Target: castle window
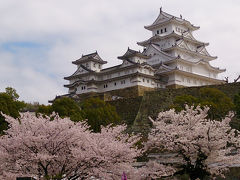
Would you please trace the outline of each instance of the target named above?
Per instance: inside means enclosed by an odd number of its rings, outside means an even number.
[[[143,82],[145,82],[145,79],[143,77]]]
[[[182,82],[186,81],[185,80],[183,76],[182,78]]]
[[[105,83],[104,88],[107,88],[109,86],[106,84]]]
[[[117,84],[115,81],[114,85],[116,86]]]
[[[163,29],[161,29],[161,35],[163,33]]]
[[[159,34],[159,30],[157,30],[157,34]]]
[[[123,80],[122,79],[121,84],[125,84],[125,80]]]
[[[149,80],[147,80],[147,83],[149,83]]]
[[[167,28],[165,28],[165,32],[167,32]]]

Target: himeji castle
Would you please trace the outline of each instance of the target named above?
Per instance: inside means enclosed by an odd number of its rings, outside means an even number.
[[[210,62],[218,58],[209,54],[206,48],[209,44],[195,39],[192,33],[200,28],[196,26],[181,17],[176,17],[160,10],[160,12],[156,20],[150,25],[143,27],[152,32],[152,36],[149,39],[136,43],[144,48],[142,52],[133,50],[129,48],[127,49],[126,53],[117,58],[123,62],[119,65],[108,68],[103,68],[103,65],[107,63],[99,56],[98,52],[86,55],[82,55],[82,57],[72,62],[73,64],[77,66],[77,70],[70,76],[63,78],[69,81],[69,84],[63,85],[69,89],[69,95],[79,95],[89,93],[97,93],[116,92],[112,94],[119,95],[120,90],[135,88],[142,91],[153,90],[160,88],[176,88],[183,87],[200,86],[225,83],[224,81],[218,79],[218,74],[223,72],[226,70],[211,66]]]

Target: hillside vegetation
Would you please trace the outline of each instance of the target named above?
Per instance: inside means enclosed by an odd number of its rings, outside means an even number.
[[[233,105],[234,102],[239,104],[239,99],[234,101],[234,97],[236,100],[236,96],[239,95],[240,89],[240,83],[232,83],[230,84],[218,85],[214,85],[202,87],[193,87],[178,89],[162,89],[158,91],[146,92],[143,97],[136,116],[132,127],[132,131],[139,132],[148,132],[151,125],[149,120],[149,116],[153,118],[156,118],[159,112],[168,110],[176,106],[175,101],[180,97],[185,95],[189,97],[192,97],[191,101],[200,100],[204,102],[203,105],[208,105],[210,103],[214,103],[214,97],[211,101],[212,96],[207,97],[209,93],[203,92],[210,88],[214,91],[219,93],[222,99],[223,105],[219,104],[217,96],[215,96],[215,104],[217,104],[219,108],[223,109],[225,112],[225,108],[232,111],[239,111],[239,105]],[[240,127],[239,119],[235,119],[231,123],[233,127],[239,129]],[[227,112],[222,113],[221,111],[223,117]],[[218,112],[214,115],[217,116]],[[206,100],[209,100],[208,104]],[[207,95],[204,97],[203,95]]]

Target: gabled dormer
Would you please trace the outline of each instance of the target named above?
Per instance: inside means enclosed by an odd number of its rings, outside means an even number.
[[[73,61],[72,63],[78,66],[78,68],[82,66],[83,67],[84,67],[89,70],[93,71],[98,72],[102,69],[102,65],[107,63],[107,62],[102,60],[102,59],[97,52],[96,50],[96,52],[89,54],[85,55],[81,55],[83,56],[77,60]]]
[[[162,8],[160,8],[160,12],[157,18],[151,25],[145,26],[143,27],[146,29],[152,31],[152,36],[157,35],[155,34],[162,36],[169,34],[174,31],[178,34],[181,35],[183,32],[188,31],[193,31],[199,29],[199,27],[195,26],[188,21],[182,18],[182,16],[178,17],[171,15],[163,11],[162,12]]]
[[[146,62],[146,60],[150,58],[150,57],[144,54],[139,51],[131,50],[133,49],[128,48],[126,52],[123,56],[120,56],[117,58],[123,60],[123,65],[126,64],[126,65],[129,64],[141,64]]]

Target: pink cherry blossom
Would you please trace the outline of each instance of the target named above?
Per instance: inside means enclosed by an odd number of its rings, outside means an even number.
[[[13,179],[18,176],[31,176],[39,179],[50,178],[57,176],[61,179],[86,179],[92,177],[106,179],[120,179],[123,171],[131,177],[133,167],[130,165],[135,161],[135,157],[139,155],[140,151],[134,148],[134,144],[140,139],[136,136],[130,136],[122,132],[127,128],[125,126],[109,127],[103,127],[101,133],[94,133],[89,130],[85,122],[74,122],[67,118],[63,119],[57,116],[52,120],[48,117],[38,117],[29,113],[23,113],[19,119],[15,119],[5,115],[6,120],[9,124],[10,128],[4,132],[6,134],[0,137],[0,179]]]
[[[206,118],[207,114],[209,108],[205,107],[204,109],[191,107],[186,106],[186,110],[177,113],[173,110],[159,113],[159,114],[156,120],[151,120],[154,127],[149,134],[148,140],[145,145],[146,150],[157,149],[160,151],[164,149],[173,152],[177,152],[184,158],[189,158],[190,162],[193,166],[196,166],[196,161],[199,155],[199,152],[203,153],[207,158],[202,162],[207,171],[214,175],[223,175],[223,171],[227,170],[231,167],[240,165],[240,157],[239,153],[240,143],[239,131],[231,128],[229,124],[233,115],[232,113],[221,121],[210,120]],[[162,176],[162,171],[160,171],[159,176]],[[160,168],[155,168],[155,171]]]

